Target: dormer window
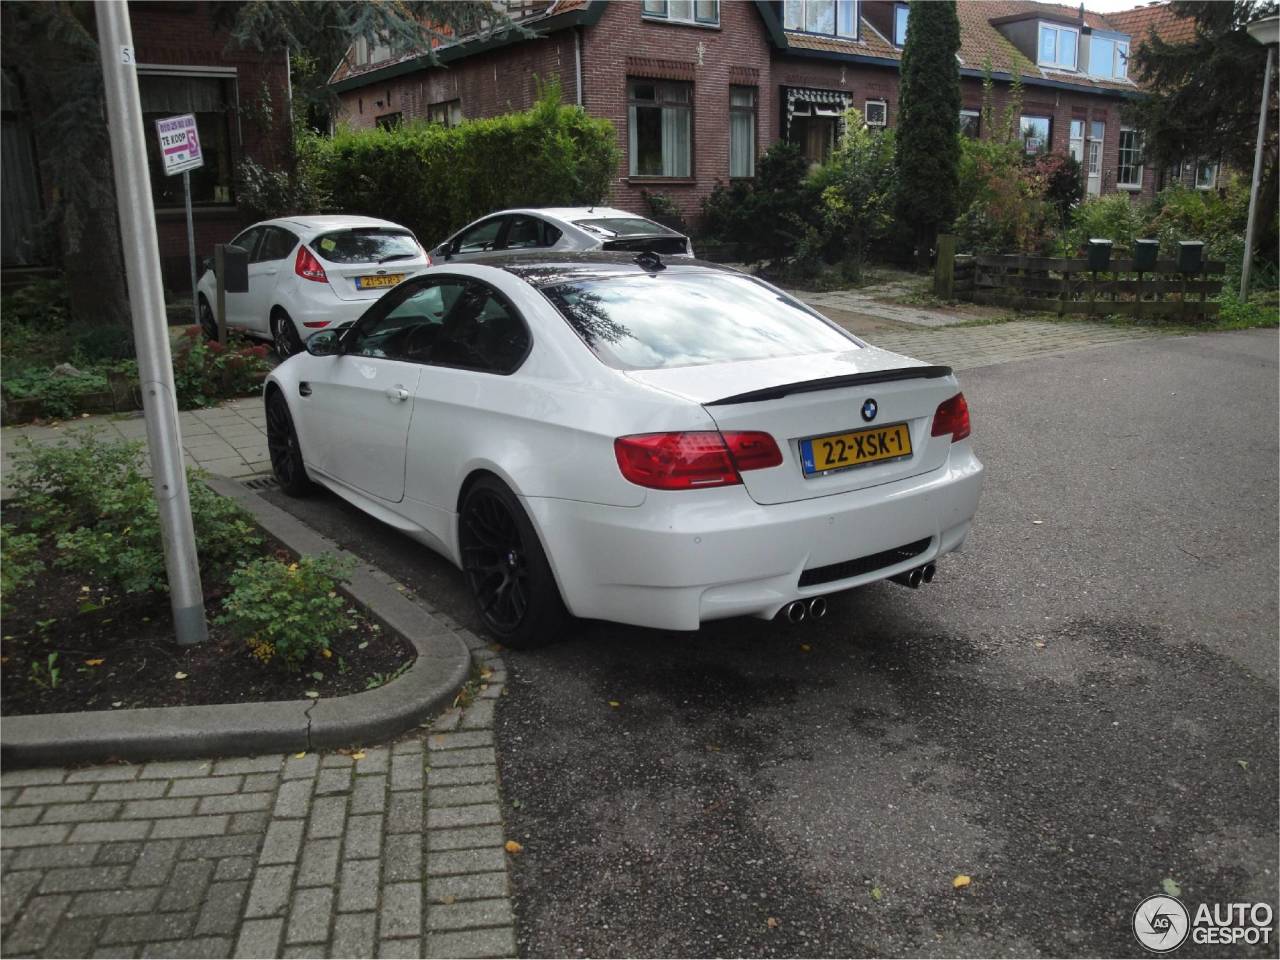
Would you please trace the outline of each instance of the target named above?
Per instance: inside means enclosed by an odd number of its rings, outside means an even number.
[[[858,39],[858,21],[857,0],[784,0],[783,21],[786,30]]]
[[[1111,36],[1095,32],[1090,38],[1089,49],[1088,74],[1093,77],[1122,80],[1127,78],[1127,64],[1129,53],[1129,38],[1122,36]]]
[[[908,25],[909,13],[909,7],[905,4],[900,4],[895,5],[894,28],[894,44],[899,47],[905,46]]]
[[[1077,69],[1077,56],[1079,33],[1075,28],[1042,22],[1039,25],[1038,62],[1039,66],[1073,71]]]
[[[642,7],[642,16],[649,19],[656,19],[668,22],[715,26],[719,24],[719,5],[717,0],[644,0]]]

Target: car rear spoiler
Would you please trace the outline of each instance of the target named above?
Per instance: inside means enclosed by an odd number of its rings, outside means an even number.
[[[937,379],[952,375],[952,368],[945,366],[927,366],[920,366],[859,373],[780,385],[747,392],[707,402],[704,406],[726,405],[778,399],[793,394],[913,379]]]

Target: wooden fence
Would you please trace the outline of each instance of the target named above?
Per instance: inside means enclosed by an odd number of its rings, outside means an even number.
[[[1171,318],[1183,321],[1207,320],[1218,314],[1220,304],[1207,298],[1221,294],[1225,264],[1220,261],[1202,261],[1199,273],[1179,273],[1175,260],[1158,259],[1150,270],[1136,271],[1132,259],[1113,258],[1107,271],[1091,271],[1086,258],[1056,258],[1013,255],[957,255],[939,240],[934,292],[939,296],[1028,311],[1089,315],[1121,314],[1141,318]]]

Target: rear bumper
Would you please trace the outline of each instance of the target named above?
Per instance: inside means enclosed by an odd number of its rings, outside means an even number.
[[[953,444],[946,464],[928,474],[849,493],[771,506],[755,504],[742,486],[673,493],[650,491],[640,507],[617,507],[548,498],[525,498],[525,505],[541,535],[567,605],[574,615],[666,629],[697,629],[702,621],[742,615],[770,618],[792,600],[828,594],[873,582],[922,564],[962,545],[980,499],[983,469],[967,442]],[[929,545],[917,556],[858,576],[802,587],[798,584],[803,571],[885,551],[926,538]]]
[[[307,281],[304,288],[301,283],[295,284],[300,290],[282,304],[294,321],[300,336],[304,340],[317,330],[335,326],[344,322],[355,322],[376,302],[378,298],[363,300],[340,300],[333,293],[328,284],[321,284]]]

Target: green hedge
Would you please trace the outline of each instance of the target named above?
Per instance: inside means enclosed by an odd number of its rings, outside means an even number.
[[[612,123],[588,116],[581,108],[560,105],[559,87],[551,86],[532,109],[519,113],[465,122],[453,128],[418,122],[386,130],[339,131],[331,138],[307,137],[298,146],[303,175],[333,210],[389,219],[411,228],[426,245],[437,243],[461,226],[492,211],[509,207],[594,204],[602,202],[616,173],[619,156]]]

